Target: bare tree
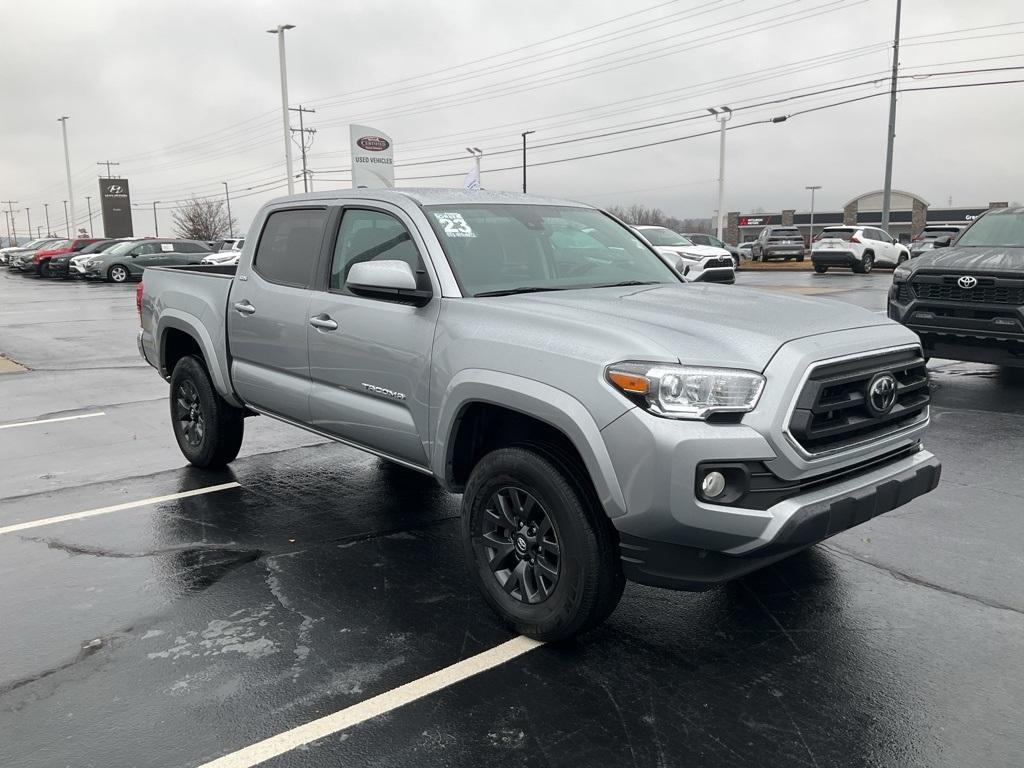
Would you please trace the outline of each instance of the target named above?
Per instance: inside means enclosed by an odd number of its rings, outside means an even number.
[[[225,210],[224,201],[213,198],[193,198],[188,202],[178,206],[172,215],[176,236],[183,238],[208,241],[221,239],[234,229],[237,221],[229,218]]]
[[[666,214],[659,208],[650,208],[637,204],[633,204],[628,206],[614,205],[607,208],[608,212],[630,225],[645,225],[662,226],[680,233],[711,233],[711,219],[702,219],[692,218],[680,219]]]

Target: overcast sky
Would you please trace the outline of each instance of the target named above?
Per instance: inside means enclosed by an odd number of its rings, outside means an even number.
[[[859,102],[729,131],[726,175],[726,210],[809,208],[807,185],[820,184],[816,208],[829,210],[882,185],[895,0],[564,0],[375,2],[176,0],[52,0],[41,2],[4,1],[0,70],[4,72],[0,196],[16,202],[18,228],[24,231],[28,205],[34,230],[49,202],[52,228],[63,230],[64,171],[59,116],[69,115],[71,162],[79,222],[86,219],[85,195],[97,196],[97,160],[113,160],[131,185],[137,234],[153,234],[151,202],[159,200],[161,232],[168,233],[173,200],[223,193],[222,180],[231,184],[233,211],[244,229],[261,203],[283,192],[285,174],[276,37],[264,31],[279,24],[296,24],[287,34],[290,103],[317,109],[306,123],[317,130],[310,158],[316,188],[348,187],[348,122],[368,123],[392,135],[399,185],[460,186],[471,161],[464,147],[483,148],[483,186],[493,189],[520,188],[520,132],[532,129],[530,164],[712,132],[717,126],[704,107],[725,104],[735,107],[866,81],[876,82],[734,113],[733,126],[876,93]],[[903,93],[898,108],[894,186],[920,194],[936,207],[1024,199],[1024,83]],[[682,217],[710,217],[717,204],[718,136],[713,134],[598,157],[529,168],[529,191],[586,200],[602,206],[640,202]],[[1024,67],[1024,9],[1019,0],[904,0],[901,61],[903,89],[1024,78],[1024,68],[950,76],[953,70]],[[620,130],[615,136],[567,141]],[[434,173],[456,176],[410,180]]]

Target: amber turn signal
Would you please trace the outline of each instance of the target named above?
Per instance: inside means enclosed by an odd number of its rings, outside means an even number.
[[[608,380],[625,393],[643,395],[648,393],[648,381],[646,377],[614,370],[610,370],[607,374]]]

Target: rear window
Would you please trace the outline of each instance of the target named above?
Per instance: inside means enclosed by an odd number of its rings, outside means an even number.
[[[839,239],[845,241],[850,241],[856,231],[855,229],[824,229],[820,235],[820,239]]]
[[[777,237],[783,237],[800,236],[800,230],[796,228],[775,228],[770,231],[770,236]]]
[[[313,284],[315,268],[323,240],[327,216],[326,209],[277,210],[268,217],[258,244],[254,260],[254,270],[268,281],[296,287],[309,287]]]
[[[954,226],[943,227],[937,226],[926,226],[922,232],[922,236],[926,238],[933,238],[942,237],[960,232],[961,228]]]

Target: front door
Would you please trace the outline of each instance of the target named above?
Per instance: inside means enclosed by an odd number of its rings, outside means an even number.
[[[312,385],[310,408],[313,426],[324,432],[420,466],[427,466],[430,353],[440,303],[436,298],[421,308],[388,300],[353,295],[344,285],[351,265],[368,260],[404,260],[411,266],[423,288],[432,284],[421,254],[425,249],[414,224],[397,208],[375,202],[374,208],[348,207],[343,211],[333,250],[328,284],[313,294],[309,307],[309,362]]]
[[[227,309],[232,382],[237,393],[248,405],[305,425],[309,420],[309,370],[307,340],[310,292],[321,256],[327,216],[326,208],[295,208],[275,211],[267,217],[250,266],[239,266],[233,282]]]

